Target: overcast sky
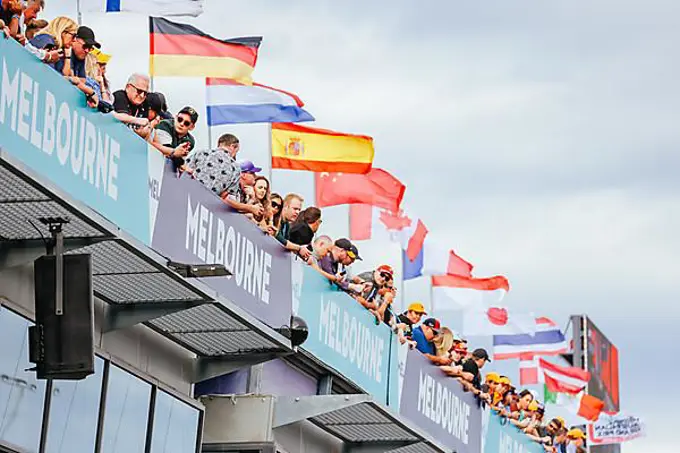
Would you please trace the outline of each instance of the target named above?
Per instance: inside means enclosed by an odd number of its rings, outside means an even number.
[[[622,409],[646,419],[649,437],[629,444],[624,452],[677,452],[674,409],[680,404],[677,389],[680,308],[676,288],[680,279],[680,239],[679,127],[680,121],[680,64],[678,57],[680,2],[674,0],[422,2],[312,1],[207,1],[207,12],[193,23],[217,37],[264,35],[255,80],[300,94],[321,127],[372,135],[376,144],[375,165],[389,170],[407,184],[407,205],[415,207],[434,235],[475,264],[477,275],[506,274],[512,283],[508,304],[550,316],[563,325],[570,313],[588,313],[621,351]],[[113,58],[109,68],[112,80],[121,87],[129,72],[148,70],[147,20],[138,16],[84,16]],[[187,102],[202,109],[204,96],[201,80],[156,80],[175,110]],[[245,155],[266,164],[266,130],[259,125],[238,129]],[[275,190],[299,190],[311,196],[308,174],[275,174]],[[48,0],[47,17],[74,12],[76,0]],[[198,128],[197,138],[207,146],[206,128]],[[341,210],[327,218],[343,218]]]

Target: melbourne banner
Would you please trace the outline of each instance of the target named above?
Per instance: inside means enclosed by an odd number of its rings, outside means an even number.
[[[458,453],[476,453],[481,451],[481,440],[482,412],[476,399],[472,393],[465,392],[457,380],[447,376],[420,353],[416,350],[410,350],[407,357],[399,410],[401,415],[413,422],[442,444]]]
[[[508,423],[507,418],[501,417],[493,411],[485,408],[483,416],[485,426],[483,432],[483,453],[544,453],[545,451],[542,445],[531,440],[522,432],[514,426]]]
[[[148,177],[147,161],[148,149],[147,144],[110,115],[104,115],[87,107],[84,95],[55,71],[26,51],[13,40],[0,38],[0,146],[3,151],[68,195],[97,211],[109,220],[144,243],[149,244],[147,181]]]
[[[374,317],[358,303],[343,292],[333,288],[328,281],[307,265],[302,271],[299,297],[297,315],[305,319],[309,327],[309,336],[302,347],[351,380],[382,403],[387,403],[387,394],[390,387],[390,355],[391,342],[396,340],[387,325],[382,324],[376,326]]]
[[[291,257],[276,240],[266,235],[244,216],[230,209],[220,198],[187,175],[178,178],[168,161],[163,174],[155,215],[155,225],[152,237],[152,248],[172,260],[189,264],[222,264],[233,273],[232,277],[213,277],[201,279],[204,283],[234,303],[275,328],[290,324],[292,308]]]

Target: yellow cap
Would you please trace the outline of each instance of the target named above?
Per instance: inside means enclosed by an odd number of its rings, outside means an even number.
[[[538,403],[536,400],[532,400],[528,407],[529,412],[530,411],[534,411],[538,410]]]
[[[501,384],[510,385],[511,385],[511,382],[509,378],[507,377],[500,377],[498,382]]]
[[[568,431],[567,436],[573,438],[579,438],[586,439],[586,436],[582,430],[578,428],[573,428]]]
[[[414,302],[409,305],[407,311],[413,311],[417,313],[423,314],[427,314],[426,312],[423,304],[419,302]]]
[[[556,419],[560,422],[562,427],[564,427],[566,426],[566,422],[564,418],[560,416],[558,416],[554,418]]]
[[[486,374],[486,382],[491,382],[498,383],[500,379],[500,375],[498,373],[492,372],[490,372]]]
[[[107,64],[111,58],[111,55],[103,53],[100,49],[94,48],[89,52],[97,58],[97,62],[101,64]]]

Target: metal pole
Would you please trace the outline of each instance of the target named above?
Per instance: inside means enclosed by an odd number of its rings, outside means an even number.
[[[39,443],[39,448],[38,452],[43,453],[45,452],[48,433],[49,427],[49,419],[53,389],[53,379],[48,379],[46,383],[45,394],[45,398],[43,408],[42,420],[41,433]]]
[[[271,189],[274,186],[273,181],[273,163],[272,148],[273,144],[272,133],[272,123],[267,123],[268,143],[269,165],[269,172],[268,177]]]
[[[56,272],[56,279],[55,284],[56,288],[55,301],[55,313],[59,316],[63,315],[63,273],[64,269],[63,258],[64,247],[63,242],[63,232],[60,224],[53,225],[53,237],[55,242]]]
[[[82,17],[81,4],[81,0],[76,0],[77,12],[77,19],[78,25],[82,25]]]

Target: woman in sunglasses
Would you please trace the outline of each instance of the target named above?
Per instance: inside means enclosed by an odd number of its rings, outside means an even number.
[[[280,224],[282,212],[283,202],[283,198],[277,193],[271,193],[270,200],[271,206],[272,224],[275,230],[278,231]]]

